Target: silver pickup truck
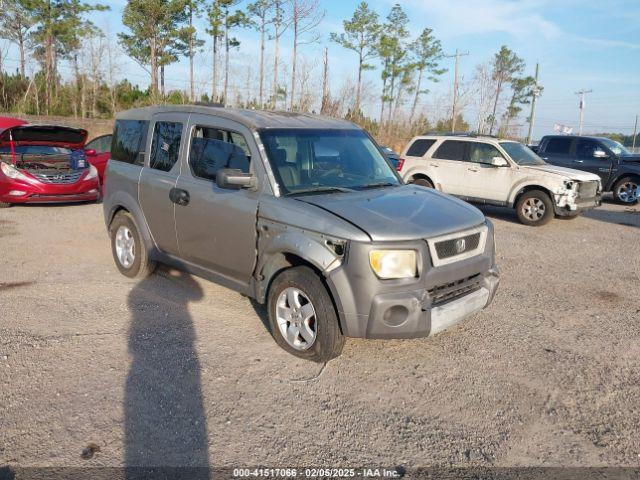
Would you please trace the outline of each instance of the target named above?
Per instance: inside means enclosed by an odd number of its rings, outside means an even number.
[[[410,338],[433,335],[490,305],[500,279],[495,263],[493,226],[475,207],[439,192],[414,185],[404,185],[377,145],[366,132],[349,122],[304,114],[263,112],[200,106],[169,106],[123,111],[116,120],[104,191],[104,213],[116,266],[127,277],[140,278],[151,273],[158,261],[219,283],[267,305],[270,328],[275,341],[291,354],[322,363],[340,354],[346,337],[375,338]]]

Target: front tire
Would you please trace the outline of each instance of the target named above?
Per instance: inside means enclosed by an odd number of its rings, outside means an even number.
[[[533,226],[541,226],[550,222],[554,216],[554,205],[548,194],[540,190],[531,190],[523,194],[519,199],[516,205],[516,210],[519,221],[524,225]]]
[[[275,278],[269,290],[268,301],[268,316],[271,333],[277,344],[287,352],[300,358],[320,363],[326,362],[340,355],[345,342],[345,339],[340,330],[336,311],[328,291],[315,271],[305,265],[285,270]]]
[[[156,269],[156,263],[149,258],[148,250],[130,213],[126,212],[119,212],[112,221],[109,230],[111,240],[112,252],[114,260],[119,271],[124,275],[130,278],[142,279],[150,275]]]
[[[628,205],[637,204],[640,193],[638,190],[640,181],[638,179],[633,177],[625,177],[616,182],[613,188],[614,199],[619,203]]]

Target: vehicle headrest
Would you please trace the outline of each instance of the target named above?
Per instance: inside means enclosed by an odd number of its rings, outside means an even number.
[[[287,153],[285,149],[280,148],[275,150],[275,158],[274,160],[276,165],[279,167],[287,166]]]

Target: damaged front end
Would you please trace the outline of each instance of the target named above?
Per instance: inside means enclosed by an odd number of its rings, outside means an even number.
[[[601,182],[597,181],[587,181],[565,180],[562,188],[560,188],[554,194],[555,214],[561,216],[571,216],[585,210],[595,208],[601,205],[602,189]]]

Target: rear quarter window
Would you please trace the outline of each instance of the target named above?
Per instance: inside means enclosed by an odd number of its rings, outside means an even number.
[[[144,152],[149,124],[149,121],[135,120],[117,120],[115,123],[111,146],[111,159],[125,163],[143,165],[143,161],[141,153]]]
[[[434,144],[436,140],[424,139],[419,139],[414,141],[407,151],[406,156],[419,157],[423,157],[427,152]]]

